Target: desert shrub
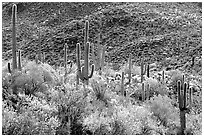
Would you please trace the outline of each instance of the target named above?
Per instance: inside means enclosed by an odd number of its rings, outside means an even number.
[[[149,97],[153,97],[153,95],[166,95],[168,90],[167,91],[167,87],[161,83],[156,80],[157,79],[150,78],[146,78],[144,82],[145,86],[145,91],[147,94],[147,88],[149,83],[149,87],[148,91]],[[142,85],[141,83],[137,83],[135,87],[133,92],[132,93],[131,97],[138,98],[140,100],[141,100],[143,92],[145,92],[142,89]]]
[[[93,90],[93,93],[96,99],[102,101],[106,104],[107,104],[108,100],[110,100],[109,96],[108,98],[107,90],[107,86],[104,80],[100,79],[102,80],[97,80],[93,79],[90,83],[91,83],[91,86]]]
[[[59,120],[60,124],[60,126],[59,126],[56,134],[61,134],[59,135],[68,134],[83,134],[83,132],[80,120],[81,120],[81,115],[84,111],[84,109],[86,105],[85,97],[83,93],[83,88],[78,89],[80,90],[75,90],[75,88],[71,88],[64,86],[65,87],[65,91],[61,91],[59,88],[57,91],[52,92],[52,97],[51,102],[54,102],[58,109],[58,114],[57,116]]]
[[[124,128],[124,133],[122,134],[131,135],[140,135],[149,134],[153,134],[153,131],[158,132],[159,130],[159,126],[158,128],[156,122],[152,117],[152,113],[146,108],[142,106],[132,105],[130,105],[126,107],[120,106],[116,107],[115,111],[117,111],[114,113],[117,120],[118,121],[122,124]]]
[[[141,67],[140,66],[132,65],[132,67],[131,74],[134,75],[140,75],[141,73]],[[122,66],[120,71],[123,72],[125,73],[123,74],[128,74],[129,72],[129,64],[124,64],[126,65]]]
[[[55,106],[51,105],[44,101],[39,101],[35,96],[32,100],[26,96],[24,98],[24,102],[21,103],[21,106],[19,106],[19,111],[17,112],[6,104],[7,103],[2,102],[3,107],[2,108],[2,134],[7,135],[54,135],[59,124],[56,115],[57,110]]]
[[[159,95],[157,94],[163,95],[167,94],[167,91],[166,86],[160,83],[155,79],[151,78],[147,78],[144,83],[145,83],[145,89],[147,89],[147,84],[149,84],[149,91],[150,97],[154,95],[153,94]]]
[[[174,126],[175,127],[179,125],[179,112],[178,108],[175,108],[172,104],[174,103],[170,98],[165,95],[166,96],[157,95],[159,96],[155,96],[148,101],[148,102],[151,112],[153,112],[153,115],[157,117],[157,118],[160,122],[160,124],[166,127],[170,127]]]
[[[57,81],[58,83],[58,74],[56,72],[50,65],[46,64],[37,64],[34,62],[28,62],[25,67],[24,67],[22,71],[24,71],[31,75],[33,79],[39,78],[40,79],[45,82],[46,82],[50,85],[55,85],[56,83]]]
[[[186,132],[187,134],[198,135],[202,135],[202,113],[198,114],[194,114],[190,113],[191,114],[186,114]]]
[[[111,127],[112,125],[111,124],[113,123],[113,119],[111,119],[111,116],[106,116],[105,112],[102,112],[96,111],[94,112],[86,117],[86,118],[83,119],[83,125],[84,129],[89,130],[92,134],[99,135],[110,135],[111,133],[112,127]]]
[[[154,134],[164,134],[166,129],[162,126],[157,124],[156,118],[154,118],[153,114],[149,109],[149,108],[144,106],[130,105],[132,104],[126,105],[118,104],[117,100],[116,102],[112,102],[112,108],[111,106],[107,107],[101,107],[101,109],[93,109],[88,114],[84,115],[83,120],[83,125],[84,129],[89,130],[92,134],[99,135],[135,135]],[[88,109],[91,109],[90,105]]]
[[[183,82],[183,73],[181,71],[177,70],[172,70],[168,72],[167,71],[167,75],[169,75],[171,77],[170,82],[170,86],[172,86],[175,91],[176,85],[177,87],[177,83],[180,79],[181,82]]]
[[[58,77],[54,70],[53,71],[52,67],[47,64],[37,64],[34,62],[29,61],[22,69],[22,71],[16,71],[11,74],[8,73],[4,74],[4,78],[3,79],[4,83],[2,84],[7,85],[9,85],[9,87],[13,87],[13,86],[17,87],[18,90],[17,93],[19,92],[23,92],[26,94],[34,94],[38,92],[45,92],[51,87],[55,85],[58,80]]]
[[[107,66],[106,66],[103,71],[104,75],[107,77],[114,77],[115,76],[115,72],[111,67]]]

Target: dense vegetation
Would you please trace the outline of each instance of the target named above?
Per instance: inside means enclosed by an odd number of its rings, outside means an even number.
[[[63,135],[85,135],[89,134],[102,135],[166,135],[185,134],[202,135],[202,87],[201,54],[202,46],[201,42],[202,32],[202,5],[198,3],[17,3],[17,19],[14,15],[15,7],[12,3],[3,3],[3,8],[2,48],[3,52],[2,67],[2,134],[11,135],[54,135],[58,134]],[[16,26],[16,34],[13,32]],[[17,21],[15,25],[13,20]]]

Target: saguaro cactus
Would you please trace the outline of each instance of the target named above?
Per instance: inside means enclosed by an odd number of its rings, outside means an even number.
[[[39,51],[38,52],[39,56],[38,56],[40,61],[44,60],[42,58],[41,49],[42,51],[41,40],[41,35],[40,31],[41,31],[39,26],[38,31],[38,37]]]
[[[142,83],[142,91],[141,95],[142,97],[142,101],[146,100],[145,99],[145,85],[146,84]]]
[[[131,77],[132,63],[132,55],[131,53],[128,60],[129,68],[128,74],[129,84],[131,84]]]
[[[150,77],[149,68],[149,64],[147,64],[147,77],[149,78]]]
[[[12,64],[8,63],[8,72],[11,73],[11,65]]]
[[[123,96],[125,95],[124,92],[124,72],[122,72],[121,85],[121,92]]]
[[[192,102],[192,95],[191,97],[192,93],[191,93],[192,91],[190,87],[190,91],[189,96],[190,94],[189,101],[189,105],[187,109],[187,83],[181,82],[180,79],[177,83],[178,98],[180,113],[180,120],[181,130],[181,134],[185,134],[186,124],[186,119],[185,114],[187,110],[189,110],[190,107]]]
[[[80,45],[78,42],[76,46],[77,60],[77,74],[80,79],[87,85],[88,85],[89,77],[90,79],[93,75],[94,69],[94,65],[92,65],[91,69],[91,73],[92,74],[88,75],[88,71],[89,73],[88,69],[89,65],[88,67],[89,59],[88,61],[89,49],[90,44],[88,41],[85,47],[84,58],[85,62],[84,60],[84,67],[81,68],[80,61]]]
[[[90,79],[93,75],[94,69],[94,65],[92,65],[91,69],[91,73],[89,76],[88,72],[89,74],[89,51],[90,43],[88,41],[89,26],[89,22],[87,20],[85,23],[85,30],[84,35],[85,33],[84,42],[84,67],[81,68],[80,59],[80,45],[81,44],[77,43],[76,48],[77,60],[76,58],[77,62],[76,60],[77,64],[77,79],[80,78],[83,82],[83,84],[84,82],[87,86],[89,82],[89,77]],[[79,83],[78,79],[77,81],[77,85]]]
[[[162,74],[162,82],[164,85],[165,81],[165,73],[163,69]]]
[[[64,49],[64,63],[65,73],[64,77],[66,78],[67,74],[67,44],[65,42]]]
[[[17,7],[15,3],[12,8],[12,66],[13,70],[17,69],[17,63],[16,54],[17,50],[16,43],[16,27],[17,13]]]
[[[144,60],[142,56],[141,58],[141,84],[143,81],[143,75],[145,75],[146,71],[146,65],[144,65]]]
[[[38,57],[38,55],[35,55],[35,60],[36,64],[39,64]]]
[[[191,109],[193,100],[192,88],[190,88],[189,93],[189,107],[188,105],[189,109]]]
[[[18,50],[18,70],[22,71],[21,70],[22,68],[21,61],[21,52],[22,51]]]
[[[17,71],[17,58],[16,51],[17,53],[16,40],[16,28],[17,12],[17,6],[15,4],[12,6],[12,69],[13,69],[11,72],[11,65],[9,62],[8,65],[8,69],[9,73],[12,73],[13,70],[13,73],[16,69]],[[12,87],[12,92],[17,95],[17,88],[14,84]],[[21,70],[21,65],[20,68]],[[13,82],[13,77],[12,80]],[[19,55],[20,57],[20,54]],[[20,61],[20,58],[19,59]]]
[[[186,128],[186,123],[185,110],[184,112],[185,108],[186,98],[184,98],[184,95],[185,94],[187,93],[185,91],[183,95],[182,93],[181,90],[181,83],[182,82],[178,81],[177,86],[178,90],[177,88],[178,92],[178,98],[179,102],[180,116],[181,131],[181,135],[182,133],[183,135]]]
[[[42,57],[42,63],[45,63],[45,52],[43,52]]]
[[[149,101],[150,95],[150,86],[151,85],[147,84],[146,95],[146,97]]]

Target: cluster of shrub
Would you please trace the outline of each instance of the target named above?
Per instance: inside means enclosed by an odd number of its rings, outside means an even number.
[[[7,63],[2,69],[3,75],[2,84],[3,88],[2,113],[2,134],[7,135],[65,135],[69,134],[76,135],[85,135],[89,134],[100,135],[166,135],[179,134],[180,130],[180,123],[179,110],[177,100],[174,96],[169,94],[170,91],[166,84],[160,82],[154,78],[150,78],[145,80],[150,86],[150,98],[143,101],[140,100],[141,85],[136,81],[132,81],[132,86],[126,85],[125,90],[135,95],[136,96],[125,96],[120,93],[120,90],[116,90],[115,88],[117,84],[116,72],[110,68],[106,68],[102,75],[98,75],[96,71],[91,79],[88,86],[84,85],[81,81],[77,90],[76,87],[76,75],[75,70],[76,66],[73,66],[73,70],[67,75],[67,80],[65,81],[60,79],[64,76],[60,68],[54,69],[49,65],[45,63],[36,64],[36,62],[23,60],[22,70],[9,74],[7,67]],[[199,112],[197,106],[201,105],[199,101],[197,104],[193,105],[191,111],[186,114],[186,134],[202,134],[202,112]],[[179,73],[172,72],[170,85],[174,86],[176,82],[180,77]],[[13,94],[12,87],[17,85],[17,94]],[[106,79],[111,77],[114,79],[111,82]],[[201,96],[199,96],[193,100],[201,100]]]

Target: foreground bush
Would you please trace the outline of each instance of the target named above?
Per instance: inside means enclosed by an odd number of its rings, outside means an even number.
[[[11,74],[7,72],[6,73],[6,68],[4,68],[3,83],[3,87],[7,87],[10,88],[14,86],[17,87],[17,91],[14,92],[16,93],[22,92],[25,93],[27,95],[31,94],[35,95],[35,93],[40,92],[45,92],[50,88],[57,84],[58,82],[58,76],[53,68],[47,64],[37,64],[34,62],[31,61],[26,63],[22,69],[22,71],[16,71]]]
[[[3,107],[2,114],[2,134],[5,135],[54,135],[56,131],[56,129],[59,125],[56,115],[57,110],[55,106],[51,105],[50,105],[44,101],[39,101],[35,96],[32,100],[28,96],[24,97],[24,101],[19,104],[19,108],[17,112],[12,108],[8,106],[4,101],[2,104],[2,109]]]

